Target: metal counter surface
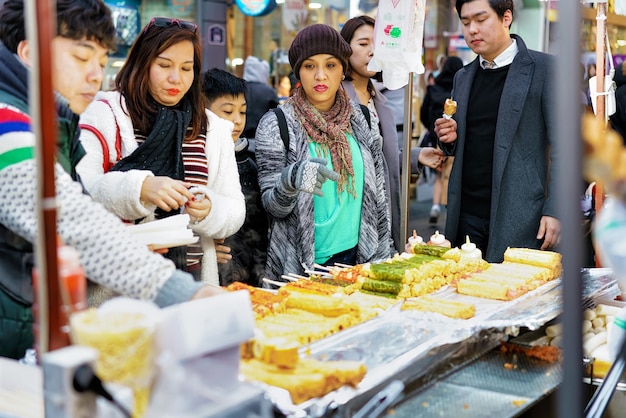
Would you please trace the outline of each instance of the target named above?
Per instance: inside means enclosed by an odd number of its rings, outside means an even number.
[[[391,409],[385,416],[399,418],[459,417],[514,417],[524,412],[556,389],[564,377],[560,363],[549,363],[522,355],[504,354],[496,349],[487,353],[473,362],[435,383]],[[517,368],[511,369],[505,368],[503,364],[514,362],[513,356],[517,357]]]

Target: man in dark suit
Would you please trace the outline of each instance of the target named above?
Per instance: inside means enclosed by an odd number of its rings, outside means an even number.
[[[509,33],[513,17],[513,0],[456,0],[456,6],[466,43],[479,56],[455,75],[452,95],[459,105],[453,119],[440,118],[436,121],[435,130],[444,153],[456,156],[449,180],[447,219],[445,233],[453,245],[460,245],[467,235],[484,252],[486,261],[501,262],[507,246],[548,249],[553,249],[560,240],[560,223],[556,216],[555,177],[558,152],[550,132],[555,120],[553,70],[553,59],[549,55],[528,49],[520,37]]]

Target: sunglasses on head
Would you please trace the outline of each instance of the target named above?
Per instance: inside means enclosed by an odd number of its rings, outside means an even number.
[[[155,17],[150,20],[149,24],[145,27],[144,34],[150,26],[163,27],[167,27],[174,24],[179,26],[179,28],[183,29],[188,30],[194,33],[197,31],[197,26],[195,23],[188,21],[170,18],[162,17]]]

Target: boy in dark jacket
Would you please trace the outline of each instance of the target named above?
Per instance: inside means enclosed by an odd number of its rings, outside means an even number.
[[[266,213],[263,209],[257,175],[257,166],[253,159],[253,153],[249,148],[249,142],[242,134],[246,121],[247,108],[245,95],[246,89],[246,81],[220,69],[214,68],[204,73],[202,86],[203,90],[209,101],[209,110],[234,124],[232,136],[235,146],[235,151],[242,190],[246,199],[246,216],[244,224],[238,232],[224,241],[222,246],[216,243],[218,256],[220,279],[220,284],[224,286],[236,281],[259,287],[264,273],[267,250],[267,237],[268,223]]]

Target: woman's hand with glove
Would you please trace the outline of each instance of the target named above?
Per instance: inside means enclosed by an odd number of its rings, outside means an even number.
[[[321,189],[323,183],[327,180],[336,181],[339,179],[338,173],[327,168],[327,160],[323,158],[313,158],[307,160],[299,161],[291,165],[284,168],[281,175],[281,183],[286,191],[293,195],[298,191],[302,191],[320,196],[324,196]]]

